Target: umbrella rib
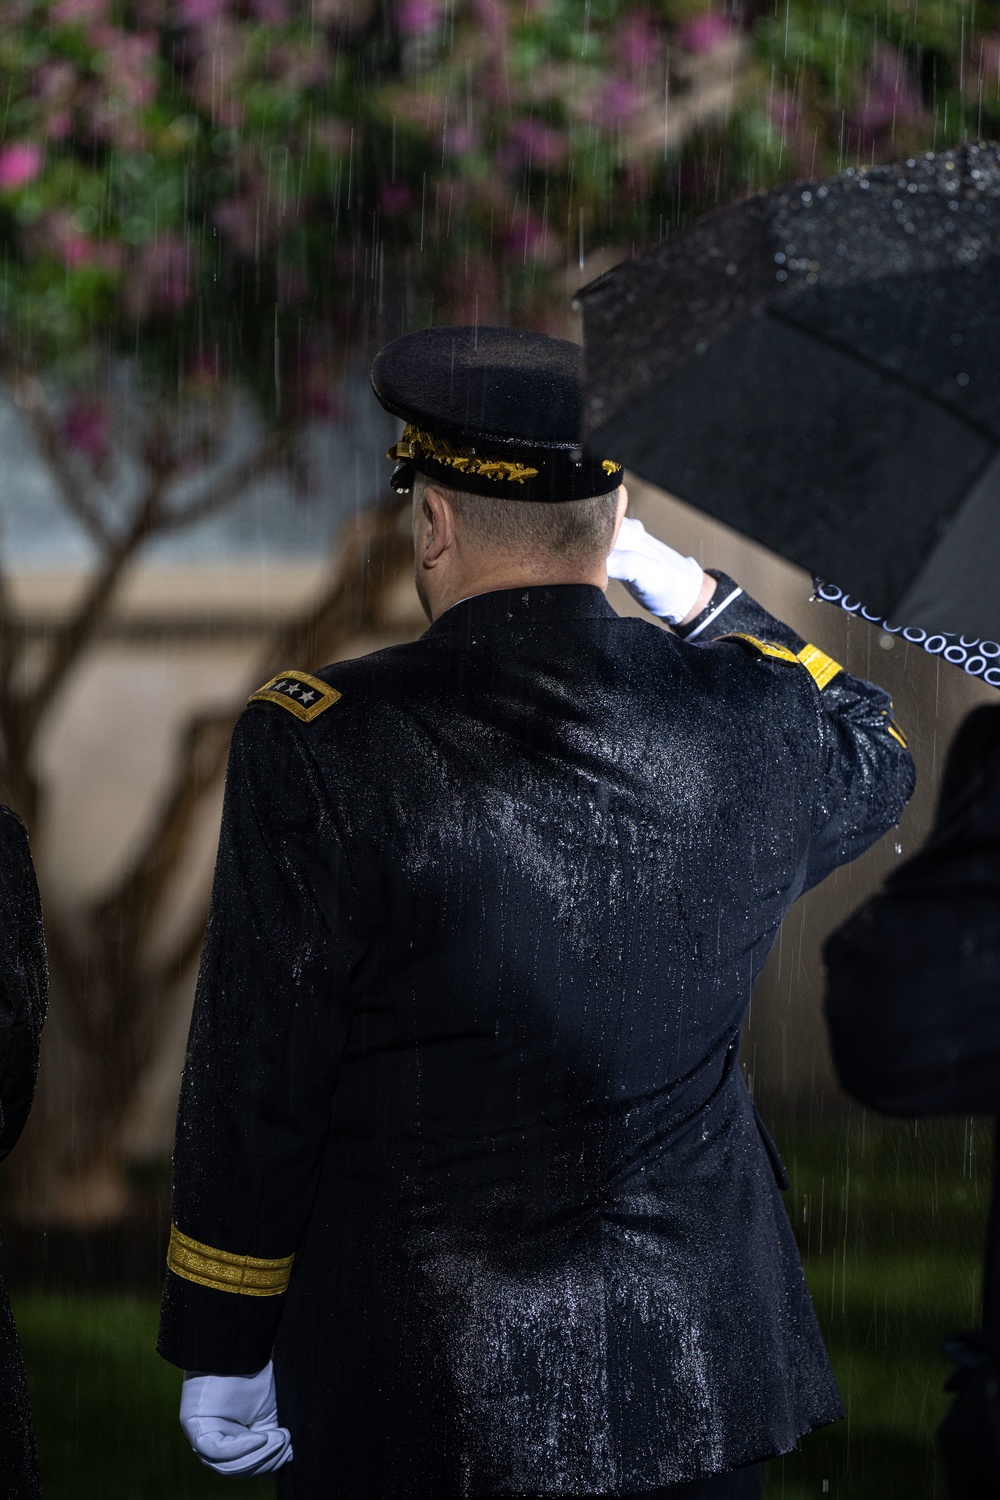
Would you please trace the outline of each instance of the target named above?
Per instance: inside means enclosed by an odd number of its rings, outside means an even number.
[[[767,311],[769,316],[809,338],[821,345],[846,355],[859,364],[874,370],[884,377],[889,377],[899,385],[947,414],[981,436],[996,449],[998,444],[997,436],[981,423],[954,408],[941,398],[899,372],[889,369],[870,356],[864,354],[828,334],[821,333],[801,324],[772,306]]]

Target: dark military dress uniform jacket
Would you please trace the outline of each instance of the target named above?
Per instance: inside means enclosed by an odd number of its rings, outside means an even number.
[[[279,1493],[300,1500],[633,1493],[779,1455],[841,1411],[778,1188],[779,1167],[737,1068],[738,1033],[757,974],[793,900],[893,825],[912,787],[913,768],[883,692],[846,674],[724,580],[685,641],[648,622],[618,616],[595,586],[535,587],[476,596],[454,606],[416,642],[269,684],[242,716],[233,738],[213,909],[180,1105],[173,1232],[159,1349],[173,1363],[203,1372],[254,1372],[274,1353],[280,1419],[291,1429],[295,1460],[279,1476]]]
[[[36,1082],[42,1028],[47,1004],[48,984],[40,902],[24,824],[12,811],[0,805],[0,1163],[14,1148],[27,1120]],[[19,1342],[5,1287],[0,1280],[0,1496],[29,1500],[41,1494],[30,1407]]]

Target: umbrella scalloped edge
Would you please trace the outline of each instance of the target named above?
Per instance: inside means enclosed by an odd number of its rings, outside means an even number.
[[[955,633],[929,632],[918,627],[892,625],[864,606],[862,602],[837,586],[815,579],[815,597],[862,618],[890,636],[900,636],[909,643],[919,646],[931,655],[938,656],[970,676],[980,678],[993,688],[1000,689],[1000,643]]]

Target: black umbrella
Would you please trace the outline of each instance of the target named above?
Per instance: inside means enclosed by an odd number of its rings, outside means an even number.
[[[623,264],[581,292],[587,356],[586,435],[590,450],[623,461],[636,472],[865,601],[870,613],[925,630],[1000,640],[1000,146],[965,146],[891,166],[853,170],[825,182],[801,185],[725,208],[634,261]]]

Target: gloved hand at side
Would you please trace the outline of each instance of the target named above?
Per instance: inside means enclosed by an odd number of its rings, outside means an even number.
[[[685,557],[647,533],[640,520],[626,518],[621,525],[616,545],[607,562],[608,575],[623,582],[632,596],[654,615],[672,624],[679,624],[691,613],[699,598],[705,579],[701,566],[694,558]]]
[[[184,1374],[180,1411],[180,1423],[197,1457],[207,1466],[221,1474],[243,1476],[273,1473],[292,1458],[289,1431],[278,1425],[273,1367],[270,1362],[253,1376],[225,1376],[188,1372]]]

